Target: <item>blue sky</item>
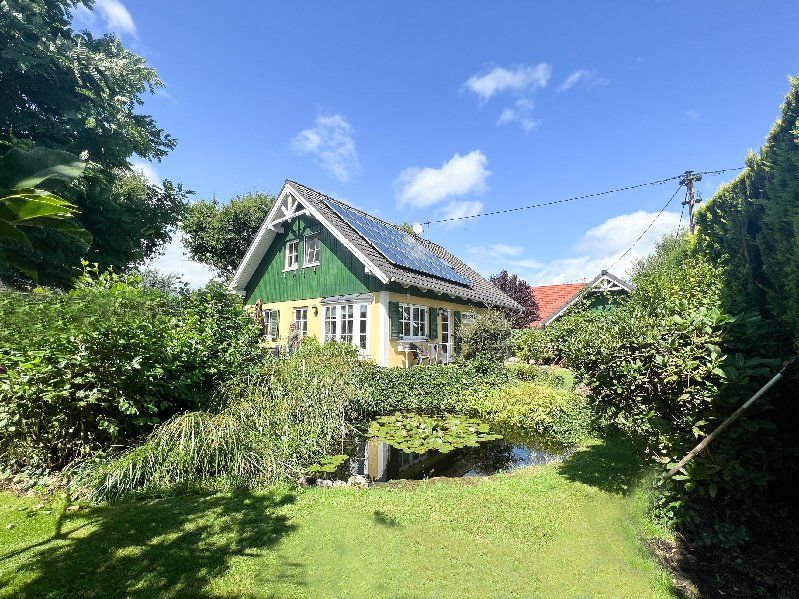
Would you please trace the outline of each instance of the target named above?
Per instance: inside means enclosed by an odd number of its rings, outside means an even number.
[[[98,0],[94,15],[79,13],[77,22],[96,31],[112,30],[153,65],[167,85],[165,92],[148,98],[144,109],[180,141],[176,150],[160,164],[143,166],[152,176],[180,181],[200,197],[224,199],[256,188],[276,193],[289,177],[392,221],[421,221],[555,200],[676,175],[687,169],[700,171],[739,166],[748,150],[758,148],[776,116],[790,74],[799,74],[799,2],[471,2],[239,2]],[[457,226],[434,224],[425,232],[488,275],[504,267],[535,283],[581,280],[610,265],[642,232],[675,189],[671,184],[507,215],[470,219]],[[648,252],[657,237],[675,228],[679,220],[679,196],[635,249],[614,270],[623,275],[631,259]],[[176,242],[154,264],[197,284],[207,277],[206,268],[187,261]],[[727,175],[702,181],[698,189],[708,198]]]

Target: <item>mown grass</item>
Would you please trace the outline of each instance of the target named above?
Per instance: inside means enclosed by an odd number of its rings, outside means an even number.
[[[593,443],[561,465],[551,465],[488,478],[399,482],[369,489],[313,489],[300,492],[278,487],[256,493],[178,496],[155,500],[128,501],[71,511],[63,499],[51,500],[36,510],[39,499],[0,494],[0,597],[408,597],[672,597],[668,578],[641,547],[640,536],[647,533],[641,497],[634,489],[641,470],[632,448],[619,438]]]

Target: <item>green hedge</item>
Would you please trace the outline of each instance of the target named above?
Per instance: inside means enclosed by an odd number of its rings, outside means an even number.
[[[79,456],[126,442],[150,431],[154,426],[177,413],[205,406],[221,382],[259,362],[265,351],[259,346],[259,331],[242,309],[240,300],[216,283],[198,291],[172,294],[147,288],[136,278],[93,272],[85,274],[71,293],[45,291],[30,294],[8,291],[0,293],[0,363],[6,371],[0,378],[0,467],[11,468],[57,469]]]

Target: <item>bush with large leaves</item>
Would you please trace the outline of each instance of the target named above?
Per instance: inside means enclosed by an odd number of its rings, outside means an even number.
[[[69,153],[43,148],[36,148],[29,151],[13,148],[0,158],[0,240],[19,246],[33,248],[25,230],[36,227],[56,230],[71,236],[88,246],[92,236],[74,220],[76,207],[56,194],[42,187],[48,179],[74,180],[81,175],[86,163]],[[31,264],[14,257],[0,245],[0,258],[36,279],[37,273]]]
[[[59,468],[78,456],[135,438],[177,412],[210,404],[220,382],[247,371],[251,364],[258,364],[263,354],[256,325],[241,308],[240,300],[215,283],[196,291],[173,295],[142,286],[137,278],[88,271],[69,294],[44,290],[31,294],[10,291],[0,292],[0,362],[6,372],[0,376],[0,461],[7,467]]]

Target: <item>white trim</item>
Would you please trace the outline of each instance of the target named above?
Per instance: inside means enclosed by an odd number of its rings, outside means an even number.
[[[273,240],[277,232],[282,232],[282,228],[274,226],[280,222],[290,220],[300,214],[307,214],[313,217],[350,251],[366,267],[367,273],[373,275],[384,284],[389,283],[389,278],[370,261],[355,245],[326,219],[311,203],[306,200],[301,192],[287,181],[283,187],[275,203],[264,221],[231,280],[229,287],[232,291],[243,294],[247,285]],[[297,206],[304,206],[301,210],[297,211]],[[282,215],[278,217],[278,210],[282,211]]]
[[[378,278],[384,284],[389,282],[389,278],[381,271],[346,237],[325,218],[310,204],[306,206],[310,214],[326,228],[351,252],[370,270],[372,274]],[[286,183],[286,187],[297,193],[300,197],[304,197],[290,183]]]
[[[321,255],[321,232],[315,232],[305,233],[303,237],[303,261],[302,268],[318,267],[320,265]],[[307,262],[307,245],[309,237],[318,237],[317,258],[316,262]]]
[[[378,365],[387,367],[389,363],[390,321],[388,312],[389,294],[387,291],[380,291],[378,297],[377,311],[378,325],[378,338],[377,361]]]

